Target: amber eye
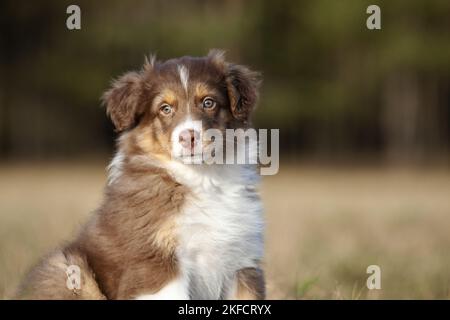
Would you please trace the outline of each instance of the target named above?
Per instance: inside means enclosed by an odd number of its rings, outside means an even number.
[[[165,115],[170,115],[173,111],[173,107],[168,104],[163,104],[160,108],[160,112]]]
[[[213,109],[216,105],[216,103],[212,98],[208,97],[207,97],[203,100],[202,105],[204,109]]]

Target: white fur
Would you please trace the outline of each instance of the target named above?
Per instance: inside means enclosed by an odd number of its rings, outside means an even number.
[[[236,272],[242,268],[257,267],[263,256],[263,228],[262,205],[256,191],[260,178],[254,165],[209,165],[205,164],[193,165],[187,165],[176,159],[163,164],[158,164],[167,169],[174,179],[188,187],[189,191],[186,201],[177,222],[177,232],[179,239],[177,254],[180,267],[180,276],[156,293],[139,296],[138,299],[208,299],[231,298],[236,289]],[[114,158],[108,168],[109,172],[108,183],[113,183],[122,173],[124,155],[119,151]],[[192,125],[192,122],[185,122],[180,128]]]
[[[177,223],[177,231],[180,242],[177,250],[177,254],[181,269],[179,278],[168,284],[158,292],[153,294],[145,294],[136,298],[149,300],[166,299],[209,299],[230,298],[234,296],[236,289],[236,272],[241,269],[251,267],[257,267],[263,256],[263,229],[262,204],[256,193],[257,186],[260,178],[254,166],[238,165],[187,165],[175,159],[164,165],[173,178],[188,187],[190,191]],[[108,180],[110,184],[121,175],[124,156],[119,151],[109,166],[109,175]]]
[[[158,292],[153,294],[146,294],[136,297],[136,300],[189,300],[188,289],[188,285],[185,278],[181,277],[174,280],[168,284]]]
[[[181,83],[186,93],[188,92],[188,88],[189,72],[187,68],[183,65],[178,65],[178,71]]]
[[[187,113],[189,116],[191,109],[190,111],[189,94],[188,90],[189,74],[189,70],[183,65],[178,65],[178,71],[181,83],[185,91],[187,100]]]
[[[254,190],[259,179],[254,167],[239,165],[185,165],[179,162],[172,161],[168,166],[169,171],[175,179],[189,187],[191,192],[190,196],[186,199],[186,203],[178,222],[178,231],[180,242],[177,252],[182,274],[188,278],[190,298],[195,299],[216,299],[229,297],[233,290],[236,272],[241,269],[251,267],[257,267],[263,255],[263,232],[262,205]]]
[[[107,168],[108,173],[107,184],[110,185],[116,181],[122,174],[122,168],[125,157],[123,153],[119,151],[120,152],[117,152]]]

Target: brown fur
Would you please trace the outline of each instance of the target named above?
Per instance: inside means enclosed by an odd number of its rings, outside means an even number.
[[[90,300],[95,299],[102,300],[106,298],[99,289],[94,275],[87,262],[86,257],[79,249],[68,247],[64,249],[56,250],[42,259],[42,260],[28,275],[24,280],[17,298],[30,300],[39,299],[43,299],[48,300],[52,299],[75,300]],[[67,278],[66,271],[70,265],[78,265],[82,271],[81,274],[81,286],[82,290],[69,290],[66,285]]]
[[[24,283],[23,298],[62,299],[97,299],[104,296],[109,299],[125,299],[134,298],[139,294],[156,292],[177,273],[177,261],[174,253],[176,242],[172,229],[175,215],[179,212],[186,190],[162,172],[151,168],[143,168],[138,164],[129,163],[126,167],[126,173],[114,185],[106,189],[105,201],[75,242],[62,250],[58,251],[36,267]],[[81,296],[74,295],[67,289],[65,270],[69,264],[80,265],[83,278]],[[98,282],[98,288],[84,285]]]
[[[180,93],[180,85],[176,85],[176,68],[179,62],[189,67],[189,78],[198,82],[194,94],[194,107],[206,95],[213,96],[219,106],[213,110],[202,110],[193,107],[193,116],[202,120],[209,126],[223,129],[247,126],[257,95],[257,74],[244,67],[225,63],[222,53],[214,52],[205,58],[194,58],[186,57],[161,63],[147,61],[141,71],[128,73],[119,78],[103,96],[107,112],[118,131],[124,131],[119,140],[118,149],[124,156],[120,176],[106,187],[103,203],[74,242],[50,255],[34,268],[23,283],[19,297],[29,299],[130,299],[142,294],[155,293],[178,274],[178,264],[175,252],[177,241],[174,230],[176,217],[180,214],[188,189],[171,178],[166,171],[155,166],[155,162],[167,160],[169,156],[170,134],[178,119],[183,117],[184,112],[180,106],[187,102],[182,100],[184,95]],[[238,297],[264,298],[262,272],[248,269],[238,273],[239,283]],[[78,292],[73,292],[66,288],[66,267],[74,263],[82,269],[82,289]],[[179,112],[173,117],[161,115],[159,108],[162,102],[171,104]]]
[[[265,285],[263,271],[259,269],[252,268],[243,269],[237,272],[237,279],[238,283],[237,285],[236,296],[232,299],[243,300],[260,300],[265,299]]]

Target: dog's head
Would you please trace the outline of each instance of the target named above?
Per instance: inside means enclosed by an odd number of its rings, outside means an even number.
[[[258,96],[259,74],[243,66],[226,62],[222,51],[213,50],[204,58],[184,57],[161,62],[154,59],[147,60],[140,71],[127,73],[113,82],[112,87],[102,96],[107,111],[117,131],[125,131],[131,134],[141,151],[164,157],[195,156],[195,147],[202,138],[202,132],[208,129],[216,129],[223,132],[227,129],[246,128],[250,127],[250,118]],[[208,147],[206,141],[203,148]]]

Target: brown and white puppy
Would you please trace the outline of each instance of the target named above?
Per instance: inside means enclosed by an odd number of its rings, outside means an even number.
[[[259,75],[246,67],[226,62],[221,51],[212,51],[204,58],[185,57],[159,62],[153,58],[146,61],[141,71],[127,73],[116,80],[103,97],[107,112],[120,134],[117,153],[109,167],[109,176],[103,203],[78,236],[76,240],[46,257],[33,269],[25,280],[19,297],[26,299],[262,299],[266,296],[261,263],[263,252],[263,232],[262,207],[256,188],[259,180],[255,165],[185,164],[184,158],[198,156],[194,151],[202,132],[208,129],[220,130],[250,127],[250,117],[258,96]],[[80,267],[80,287],[69,291],[67,284],[67,268],[72,265]]]

